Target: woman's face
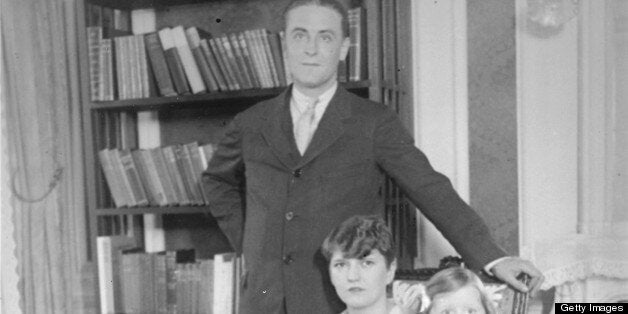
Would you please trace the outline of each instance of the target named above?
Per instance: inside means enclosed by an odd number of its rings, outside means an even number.
[[[486,314],[485,310],[481,300],[480,293],[474,286],[465,286],[455,291],[436,294],[433,299],[431,308],[428,314]]]
[[[386,286],[392,282],[396,268],[396,263],[394,260],[388,268],[384,257],[377,249],[373,249],[369,255],[362,258],[345,258],[341,252],[337,251],[333,253],[330,261],[329,270],[331,281],[335,288],[338,295],[348,308],[355,309],[359,309],[368,308],[379,302],[386,302]]]

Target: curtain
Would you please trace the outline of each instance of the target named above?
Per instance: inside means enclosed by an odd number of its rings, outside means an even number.
[[[2,218],[9,217],[16,249],[7,255],[17,261],[19,304],[23,313],[85,313],[83,298],[95,293],[82,286],[81,273],[87,273],[87,242],[81,138],[81,117],[78,72],[77,16],[76,3],[72,0],[11,0],[2,2],[1,9],[3,138],[6,142],[3,182]],[[2,267],[8,267],[3,260]],[[6,288],[3,281],[3,295]]]

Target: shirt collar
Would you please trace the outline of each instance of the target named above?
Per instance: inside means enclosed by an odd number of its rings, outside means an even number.
[[[315,99],[305,95],[297,89],[293,87],[292,90],[292,96],[293,102],[297,108],[299,112],[304,112],[308,104],[312,103]],[[326,108],[331,99],[337,90],[338,84],[336,81],[329,89],[324,92],[317,98],[318,100],[317,108],[321,107],[322,108]]]

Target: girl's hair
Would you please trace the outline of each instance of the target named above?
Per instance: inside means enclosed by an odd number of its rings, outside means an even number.
[[[284,27],[286,26],[287,18],[289,12],[294,9],[298,7],[309,5],[314,5],[324,7],[331,9],[340,14],[341,18],[341,26],[343,33],[344,37],[349,37],[349,29],[348,14],[346,9],[339,1],[335,0],[292,0],[287,6],[284,10],[282,17]]]
[[[431,278],[426,285],[426,293],[430,300],[434,300],[435,296],[442,293],[454,292],[464,287],[469,286],[475,288],[479,293],[482,304],[487,314],[497,314],[496,310],[486,291],[482,282],[478,276],[470,270],[460,267],[452,267],[440,271]],[[426,313],[429,313],[431,306],[427,309]]]
[[[347,219],[331,231],[322,244],[321,250],[328,262],[335,251],[340,251],[345,258],[362,258],[368,256],[372,250],[376,249],[385,257],[387,268],[395,259],[395,249],[390,229],[386,225],[383,219],[378,216],[361,216],[357,215]]]

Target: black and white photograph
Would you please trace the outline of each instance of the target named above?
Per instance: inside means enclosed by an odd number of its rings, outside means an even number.
[[[78,313],[93,314],[477,314],[628,313],[628,0],[0,0],[0,314]]]

